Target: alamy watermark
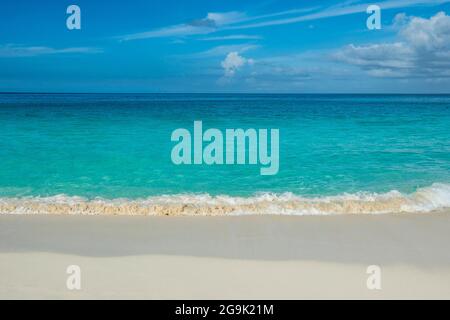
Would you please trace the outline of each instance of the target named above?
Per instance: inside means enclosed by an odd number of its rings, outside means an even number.
[[[366,272],[369,275],[366,282],[367,289],[372,290],[381,290],[381,268],[377,265],[371,265],[367,267]]]
[[[80,266],[76,265],[69,265],[66,269],[66,274],[70,275],[67,278],[66,282],[66,286],[68,290],[81,290],[81,270]]]
[[[260,172],[261,175],[274,175],[278,173],[279,167],[279,130],[277,129],[226,129],[224,133],[220,130],[215,128],[210,128],[203,132],[203,125],[202,121],[194,121],[193,133],[184,128],[179,128],[173,131],[171,137],[171,141],[178,143],[173,147],[171,154],[171,159],[174,164],[179,165],[203,164],[212,165],[232,165],[236,164],[241,165],[261,165]],[[268,150],[270,144],[270,153]]]
[[[79,6],[75,5],[71,5],[67,7],[66,13],[71,15],[67,17],[66,23],[66,27],[70,30],[80,30],[81,28],[81,10]]]
[[[376,5],[369,5],[366,11],[368,15],[369,13],[370,15],[366,21],[366,25],[369,30],[377,30],[381,29],[381,10],[380,6]]]
[[[381,29],[381,9],[379,5],[374,4],[367,6],[366,13],[371,15],[366,19],[366,25],[369,30],[377,30]],[[71,15],[66,19],[66,25],[69,30],[81,30],[81,10],[79,6],[72,4],[67,7],[66,13]]]

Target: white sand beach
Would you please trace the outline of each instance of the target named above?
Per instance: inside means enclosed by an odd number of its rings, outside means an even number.
[[[450,299],[450,211],[422,214],[349,215],[329,216],[252,216],[226,217],[152,217],[41,215],[0,215],[0,299],[109,299],[315,299],[353,298],[362,299]],[[81,290],[68,290],[66,286],[67,275],[66,270],[69,265],[78,265],[81,270]],[[381,290],[368,290],[366,283],[368,276],[366,269],[370,264],[381,267]]]

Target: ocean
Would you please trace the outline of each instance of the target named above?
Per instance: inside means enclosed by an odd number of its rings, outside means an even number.
[[[213,94],[0,94],[0,213],[138,214],[193,215],[252,214],[312,214],[426,212],[450,207],[450,95],[395,95]],[[171,151],[176,143],[171,140],[171,133],[178,128],[192,129],[194,121],[202,121],[204,129],[279,129],[279,172],[274,175],[260,175],[260,165],[175,165],[171,159]]]

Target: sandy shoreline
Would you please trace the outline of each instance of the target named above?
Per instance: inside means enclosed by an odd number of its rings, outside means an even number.
[[[257,299],[344,298],[450,298],[450,211],[437,213],[393,215],[304,216],[300,217],[277,216],[204,217],[136,217],[0,215],[0,298],[172,298],[176,299],[227,298]],[[66,267],[75,264],[82,269],[82,291],[69,291],[66,287]],[[382,272],[382,290],[367,290],[367,265],[379,265]]]

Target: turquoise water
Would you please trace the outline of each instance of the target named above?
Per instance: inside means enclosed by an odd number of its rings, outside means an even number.
[[[134,199],[163,195],[184,194],[188,193],[247,197],[262,192],[281,194],[286,192],[305,197],[317,197],[365,192],[384,193],[394,190],[407,194],[436,183],[450,184],[450,95],[252,95],[152,94],[134,95],[94,94],[0,94],[0,198],[47,197],[58,195],[78,196],[90,199],[98,197],[107,199],[122,198]],[[255,128],[280,129],[280,168],[278,175],[264,176],[259,175],[260,165],[174,165],[170,159],[171,150],[175,143],[170,140],[171,132],[179,127],[192,130],[194,120],[203,120],[203,128]]]

